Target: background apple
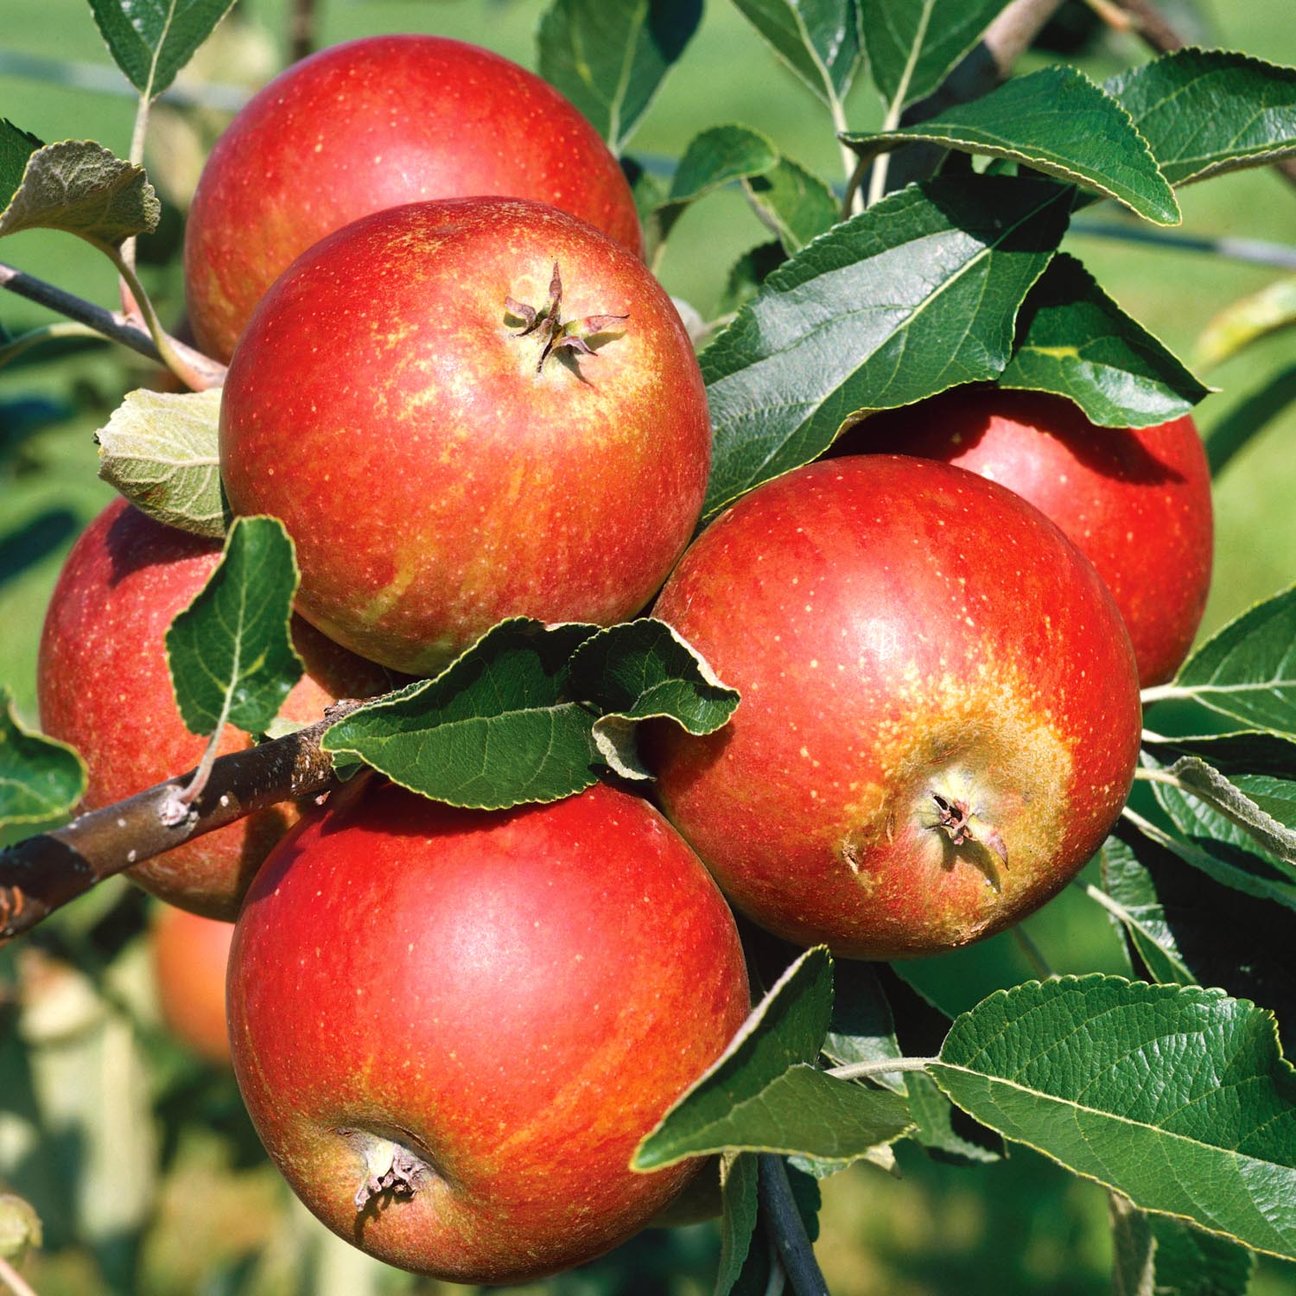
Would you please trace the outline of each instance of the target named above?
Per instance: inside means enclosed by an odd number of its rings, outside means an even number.
[[[743,957],[730,911],[696,857],[657,812],[639,799],[602,785],[558,803],[500,813],[453,810],[388,785],[344,795],[344,805],[305,823],[276,850],[255,882],[236,928],[229,978],[231,1036],[239,1088],[268,1151],[303,1201],[333,1230],[389,1263],[463,1282],[513,1282],[581,1263],[635,1233],[679,1191],[698,1165],[690,1162],[645,1176],[628,1170],[632,1150],[680,1093],[718,1056],[746,1016],[748,999]]]
[[[643,243],[633,198],[617,162],[592,126],[557,90],[507,59],[467,43],[427,35],[390,35],[360,39],[332,47],[290,67],[251,100],[212,149],[193,201],[186,230],[185,271],[188,307],[200,347],[227,360],[255,304],[282,270],[312,243],[353,220],[381,209],[425,199],[493,194],[543,200],[584,219],[639,255]]]
[[[220,544],[157,523],[119,499],[110,504],[78,538],[63,567],[47,611],[40,647],[37,684],[42,728],[74,746],[86,761],[89,776],[82,808],[91,809],[115,802],[197,765],[207,741],[186,729],[175,702],[167,664],[164,635],[172,619],[192,601],[220,560]],[[129,877],[163,900],[208,917],[232,920],[253,873],[275,841],[298,816],[292,804],[283,804],[181,845],[128,871]],[[308,669],[286,699],[280,714],[289,721],[314,722],[338,697],[367,696],[391,686],[388,672],[343,650],[299,619],[294,620],[294,642]],[[221,742],[221,754],[251,745],[251,736],[231,725]]]
[[[154,919],[150,935],[150,948],[160,1011],[167,1029],[202,1058],[222,1067],[231,1065],[225,1001],[226,970],[234,928],[231,923],[207,918],[164,904]]]
[[[1051,898],[1095,851],[1118,815],[1131,783],[1140,737],[1140,706],[1134,657],[1116,606],[1090,563],[1038,510],[996,483],[930,460],[879,455],[829,460],[797,470],[750,493],[702,534],[667,582],[654,611],[693,643],[742,700],[730,725],[705,738],[661,730],[654,762],[662,805],[738,906],[758,923],[797,943],[827,942],[840,954],[879,959],[947,950],[1002,928]]]
[[[367,657],[415,674],[433,671],[501,618],[522,613],[550,621],[616,622],[646,604],[686,545],[700,514],[709,465],[710,433],[704,388],[691,344],[668,297],[641,261],[582,222],[540,203],[484,198],[411,205],[375,214],[331,236],[302,256],[260,303],[230,367],[221,410],[221,468],[234,512],[280,517],[295,541],[302,577],[297,609],[329,636]],[[561,274],[561,304],[555,312],[550,297],[556,264]],[[571,321],[572,333],[548,334],[560,321]],[[587,338],[595,354],[569,349]]]
[[[1209,466],[1195,423],[1187,416],[1142,429],[1095,427],[1071,401],[1039,393],[967,388],[953,390],[934,399],[870,418],[842,438],[842,452],[873,451],[919,455],[955,464],[1010,487],[1048,515],[1090,559],[1110,589],[1130,631],[1143,687],[1167,682],[1186,658],[1204,611],[1212,569],[1213,518]]]

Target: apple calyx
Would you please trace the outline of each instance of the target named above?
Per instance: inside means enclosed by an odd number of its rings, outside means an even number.
[[[935,807],[935,813],[926,825],[935,830],[943,831],[954,846],[959,847],[970,843],[980,847],[994,855],[1004,868],[1008,867],[1008,852],[1002,837],[996,828],[985,820],[966,799],[955,795],[948,795],[930,788],[930,795]],[[996,871],[992,867],[986,870],[987,881],[996,891],[1000,889]]]
[[[506,295],[505,308],[508,313],[524,321],[525,327],[512,336],[519,337],[535,334],[543,344],[536,368],[537,373],[542,372],[546,360],[555,352],[567,350],[580,355],[593,356],[597,354],[588,340],[628,319],[628,315],[604,314],[563,322],[561,316],[562,283],[559,265],[555,261],[550,282],[548,303],[539,309]]]
[[[374,1200],[386,1194],[396,1197],[414,1197],[423,1178],[431,1173],[427,1163],[399,1143],[360,1131],[338,1131],[360,1151],[364,1164],[364,1176],[354,1196],[357,1211],[363,1213]]]

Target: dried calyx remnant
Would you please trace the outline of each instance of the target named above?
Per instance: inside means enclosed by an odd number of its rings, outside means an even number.
[[[354,1131],[338,1131],[350,1142],[356,1145],[364,1158],[365,1174],[353,1198],[357,1211],[363,1212],[371,1202],[385,1194],[390,1194],[394,1197],[414,1197],[423,1178],[431,1172],[426,1162],[401,1145],[387,1139],[370,1136]]]
[[[593,315],[565,322],[561,318],[562,283],[559,267],[556,262],[553,267],[547,304],[541,310],[506,295],[505,306],[508,313],[525,322],[525,327],[513,335],[519,338],[534,334],[543,344],[535,371],[540,372],[550,355],[561,350],[568,350],[577,354],[593,356],[595,352],[589,343],[589,339],[624,322],[630,316],[614,314]]]
[[[944,831],[954,846],[962,846],[969,842],[982,846],[992,852],[1004,866],[1008,865],[1007,849],[999,832],[974,812],[968,802],[960,798],[950,798],[932,790],[931,795],[936,805],[937,815],[934,826]],[[991,884],[996,886],[995,879],[991,877]]]

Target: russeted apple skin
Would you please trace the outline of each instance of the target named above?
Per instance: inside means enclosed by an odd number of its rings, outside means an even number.
[[[691,1162],[642,1175],[628,1169],[636,1144],[727,1045],[749,1010],[744,960],[731,913],[703,866],[659,813],[639,799],[604,785],[557,803],[502,812],[452,810],[386,784],[304,824],[280,845],[257,876],[236,928],[228,982],[232,1046],[238,1085],[266,1148],[302,1201],[334,1232],[388,1263],[458,1282],[517,1283],[586,1261],[631,1236],[680,1191],[699,1164]],[[429,1167],[410,1196],[380,1195],[359,1212],[353,1199],[366,1174],[362,1148],[380,1137],[402,1144]]]
[[[966,944],[1019,920],[1055,894],[1097,850],[1117,817],[1131,785],[1141,730],[1138,680],[1132,648],[1114,601],[1093,568],[1056,526],[1020,497],[967,471],[920,458],[872,455],[822,461],[760,486],[705,530],[669,579],[653,611],[687,638],[742,699],[729,725],[706,738],[656,730],[651,758],[662,806],[738,908],[772,932],[799,943],[826,942],[840,955],[880,960],[934,953]],[[937,822],[934,795],[966,802],[983,840],[958,843]],[[1008,859],[999,859],[987,828],[998,834]]]
[[[157,523],[118,497],[96,517],[72,546],[50,599],[40,643],[37,680],[40,717],[43,731],[73,745],[87,762],[88,780],[82,810],[109,805],[197,766],[207,741],[186,729],[175,700],[167,665],[165,634],[173,618],[193,601],[220,560],[221,544]],[[251,877],[273,844],[299,816],[295,805],[284,803],[192,840],[129,870],[127,875],[146,890],[172,904],[206,917],[232,921]],[[290,721],[313,722],[339,697],[365,697],[391,686],[388,672],[334,645],[298,617],[293,619],[294,642],[308,669],[287,697],[280,714]],[[220,745],[220,755],[251,746],[251,736],[229,725]]]
[[[690,341],[670,300],[641,261],[582,222],[543,204],[486,198],[416,204],[368,216],[318,244],[296,262],[259,305],[230,365],[220,416],[220,464],[230,505],[239,514],[268,513],[282,519],[294,540],[302,575],[297,610],[332,638],[364,656],[413,674],[431,673],[505,616],[611,624],[636,614],[653,595],[688,542],[701,511],[710,461],[710,431],[704,387]],[[540,368],[542,343],[505,302],[544,308],[555,264],[561,268],[563,320],[628,314],[593,337],[597,355],[551,354]]]
[[[1143,688],[1170,681],[1187,656],[1203,616],[1210,585],[1213,551],[1213,514],[1208,460],[1195,423],[1187,416],[1141,429],[1097,427],[1070,401],[1041,393],[988,389],[951,391],[931,401],[873,416],[844,439],[848,450],[911,454],[955,464],[1011,488],[1050,517],[1093,563],[1111,591],[1131,633]]]
[[[198,1055],[213,1064],[227,1069],[231,1064],[225,1000],[225,986],[228,957],[234,930],[233,923],[205,918],[170,905],[160,906],[149,933],[150,950],[161,1016],[168,1030]]]
[[[227,361],[257,301],[296,256],[322,237],[365,214],[415,201],[490,194],[546,201],[594,225],[640,256],[643,241],[632,194],[617,161],[590,123],[552,86],[509,60],[472,45],[436,36],[407,34],[368,37],[333,46],[289,67],[247,103],[215,145],[204,168],[187,221],[184,261],[188,311],[201,349]]]

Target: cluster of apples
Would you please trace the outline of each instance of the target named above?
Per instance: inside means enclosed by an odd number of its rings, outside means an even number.
[[[555,804],[498,812],[449,809],[363,777],[301,820],[293,807],[223,829],[134,870],[137,881],[174,906],[236,923],[227,977],[230,1042],[241,1091],[267,1149],[309,1208],[341,1235],[390,1263],[464,1282],[515,1282],[582,1262],[629,1237],[668,1204],[698,1167],[632,1174],[633,1147],[736,1034],[750,1005],[743,953],[726,899],[775,933],[849,956],[885,959],[953,947],[1008,925],[1053,895],[1098,847],[1128,794],[1138,747],[1140,686],[1172,674],[1193,638],[1210,573],[1210,499],[1200,441],[1188,420],[1129,434],[1091,427],[1056,400],[966,392],[863,425],[841,452],[754,490],[696,538],[711,456],[705,392],[691,343],[670,300],[644,264],[634,201],[615,160],[578,112],[543,82],[493,54],[449,40],[408,36],[353,41],[295,65],[252,101],[212,152],[189,219],[185,257],[190,318],[201,346],[230,363],[221,412],[221,474],[234,512],[277,515],[293,537],[302,574],[295,639],[309,670],[287,704],[289,718],[316,719],[329,699],[381,692],[396,673],[431,674],[504,616],[613,624],[652,606],[743,696],[733,723],[703,739],[664,724],[648,735],[657,806],[608,784]],[[119,799],[195,763],[203,744],[183,729],[169,686],[162,635],[217,563],[217,545],[161,527],[119,501],[75,545],[55,591],[41,642],[42,724],[88,758],[91,806]]]

